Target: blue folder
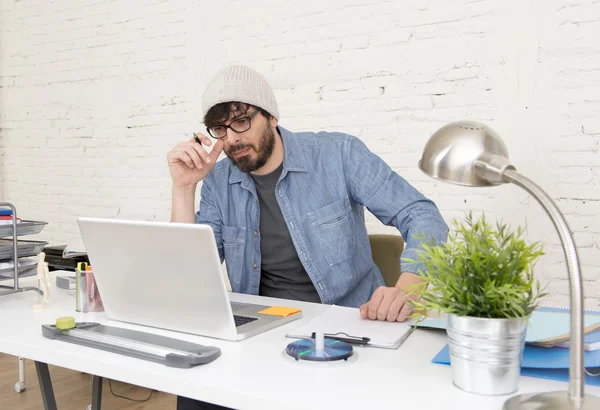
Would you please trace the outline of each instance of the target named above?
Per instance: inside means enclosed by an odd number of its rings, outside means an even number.
[[[8,208],[0,208],[0,216],[11,216],[12,214],[12,210]]]
[[[563,381],[569,381],[569,366],[570,362],[569,349],[554,347],[545,347],[525,345],[523,356],[521,371],[521,375]],[[586,369],[592,374],[596,374],[600,373],[600,350],[584,352],[584,361]],[[448,344],[431,360],[434,363],[450,365],[450,358]],[[586,374],[584,383],[595,386],[600,386],[600,376],[590,376]]]

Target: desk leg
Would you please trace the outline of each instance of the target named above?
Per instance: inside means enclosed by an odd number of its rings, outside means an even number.
[[[46,363],[35,361],[36,372],[37,372],[39,383],[45,410],[57,410],[57,407],[52,385],[52,383],[48,367]]]
[[[101,410],[102,389],[103,383],[103,378],[99,376],[94,375],[92,385],[92,405],[91,410]]]

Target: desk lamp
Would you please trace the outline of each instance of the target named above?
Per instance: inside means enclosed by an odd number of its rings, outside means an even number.
[[[531,194],[548,214],[559,234],[566,259],[569,276],[571,313],[570,322],[570,350],[569,391],[518,395],[507,400],[504,406],[504,410],[525,409],[576,409],[581,410],[600,409],[600,398],[584,394],[583,317],[583,288],[577,252],[571,232],[562,214],[551,198],[536,184],[516,171],[515,167],[510,163],[506,146],[500,137],[492,129],[481,123],[472,121],[459,121],[445,125],[434,133],[426,144],[419,166],[422,171],[433,178],[460,185],[476,187],[495,186],[505,183],[514,183]]]

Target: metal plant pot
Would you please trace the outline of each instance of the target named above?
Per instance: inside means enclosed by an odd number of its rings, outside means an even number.
[[[514,393],[517,389],[527,328],[527,318],[515,319],[490,319],[448,314],[447,319],[447,327],[453,382],[457,387],[468,392],[486,395],[501,395]]]

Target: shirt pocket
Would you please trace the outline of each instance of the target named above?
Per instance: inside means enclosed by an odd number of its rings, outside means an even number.
[[[354,245],[354,232],[352,212],[349,198],[347,196],[342,199],[308,213],[309,220],[317,236],[326,259],[330,266],[344,262],[351,258],[355,252]]]
[[[228,275],[233,288],[240,284],[242,275],[245,241],[245,229],[243,228],[221,225],[221,234],[224,253]]]

